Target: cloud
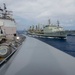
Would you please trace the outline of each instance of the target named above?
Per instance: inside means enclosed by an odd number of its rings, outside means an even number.
[[[31,25],[32,24],[37,24],[38,22],[42,23],[46,23],[47,19],[51,18],[53,22],[54,19],[54,21],[59,20],[60,20],[63,26],[66,24],[68,25],[70,23],[72,23],[72,25],[75,25],[74,21],[75,23],[75,0],[0,0],[0,4],[5,3],[7,4],[8,8],[9,9],[13,11],[14,12],[14,16],[16,17],[20,17],[19,18],[18,22],[21,22],[23,24],[21,21],[24,19],[27,20],[24,22],[26,22],[26,25],[29,24]],[[72,22],[68,21],[70,20],[74,20]],[[26,21],[28,21],[30,22],[28,23]],[[67,20],[67,23],[66,22]]]

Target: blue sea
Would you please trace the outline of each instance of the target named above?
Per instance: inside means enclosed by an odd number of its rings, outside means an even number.
[[[67,38],[66,39],[62,39],[48,38],[36,37],[38,39],[56,48],[74,57],[75,57],[75,36],[67,36]],[[24,31],[18,31],[19,34],[24,34],[26,32]]]
[[[37,37],[37,39],[38,39],[56,48],[66,53],[67,53],[72,56],[75,57],[75,36],[67,36],[67,38],[65,39],[59,39],[51,38],[47,38]]]

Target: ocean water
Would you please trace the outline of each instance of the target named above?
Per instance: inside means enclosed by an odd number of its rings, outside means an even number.
[[[66,53],[67,53],[72,56],[75,57],[75,36],[67,36],[67,38],[65,39],[59,39],[51,38],[47,38],[37,37],[37,39],[38,39],[56,48]]]

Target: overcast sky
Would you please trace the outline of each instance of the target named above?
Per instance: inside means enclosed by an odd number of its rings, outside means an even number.
[[[17,23],[17,28],[20,29],[26,29],[31,25],[43,24],[41,25],[45,24],[48,24],[48,20],[49,18],[51,19],[51,23],[54,24],[58,23],[57,22],[58,19],[60,21],[60,25],[64,27],[66,29],[75,29],[75,0],[0,0],[0,6],[2,6],[2,3],[6,3],[8,9],[13,11],[13,15]]]

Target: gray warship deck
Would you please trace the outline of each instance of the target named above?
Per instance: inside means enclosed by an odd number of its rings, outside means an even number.
[[[11,57],[11,59],[3,65],[0,69],[0,75],[75,75],[75,58],[55,48],[49,45],[34,38],[30,37],[27,36],[25,41],[23,43],[19,51]]]

